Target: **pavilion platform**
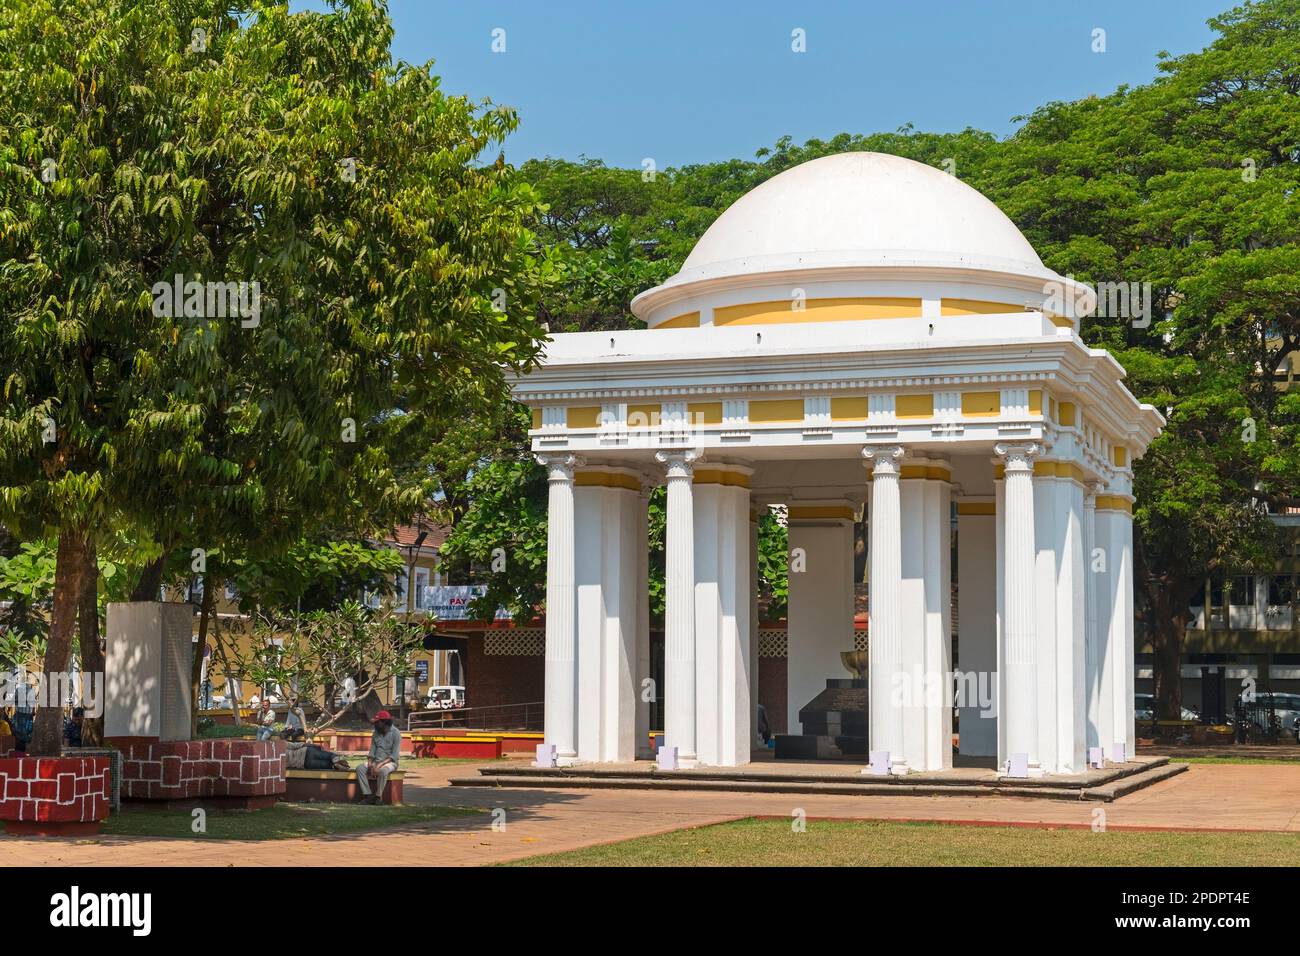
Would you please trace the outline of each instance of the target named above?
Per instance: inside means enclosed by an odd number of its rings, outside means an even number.
[[[616,789],[655,789],[855,795],[974,796],[991,795],[1063,800],[1108,802],[1186,771],[1188,764],[1171,763],[1167,756],[1136,756],[1130,761],[1071,775],[1052,774],[1026,779],[1005,777],[993,768],[964,766],[945,771],[886,777],[863,774],[863,763],[846,761],[774,761],[757,751],[754,762],[739,768],[708,767],[670,771],[659,770],[653,761],[591,764],[557,768],[540,768],[533,766],[482,767],[477,776],[453,777],[449,784],[464,787]]]

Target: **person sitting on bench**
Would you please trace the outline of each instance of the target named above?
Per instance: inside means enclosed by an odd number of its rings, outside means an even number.
[[[397,769],[400,756],[401,732],[394,726],[391,714],[385,710],[380,710],[373,720],[374,727],[370,749],[366,761],[355,769],[358,785],[363,795],[363,802],[369,804],[380,804],[389,775]],[[371,773],[377,778],[377,794],[372,794],[369,781]]]

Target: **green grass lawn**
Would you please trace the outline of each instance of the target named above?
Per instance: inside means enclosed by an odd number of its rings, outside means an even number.
[[[240,725],[212,723],[214,724],[202,726],[198,731],[195,739],[220,739],[246,737],[251,738],[255,736],[256,728],[248,723]]]
[[[270,808],[259,810],[208,810],[206,820],[207,833],[199,834],[192,832],[192,810],[159,808],[130,804],[108,818],[102,832],[107,835],[188,838],[203,840],[274,840],[357,832],[433,822],[444,819],[478,816],[486,812],[478,809],[431,806],[371,806],[356,804],[307,803],[279,803]]]
[[[1158,866],[1239,866],[1243,860],[1268,860],[1271,865],[1300,866],[1300,833],[1196,833],[1136,832],[960,826],[948,824],[851,821],[808,822],[806,832],[794,833],[790,821],[748,819],[736,822],[681,831],[563,853],[532,857],[509,865],[538,866]]]
[[[1300,756],[1287,756],[1267,757],[1226,755],[1218,756],[1180,757],[1175,754],[1170,756],[1170,763],[1206,764],[1279,765],[1293,765],[1300,766]]]

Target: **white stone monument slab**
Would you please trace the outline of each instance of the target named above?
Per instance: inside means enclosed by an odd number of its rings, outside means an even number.
[[[193,648],[193,608],[189,604],[173,602],[109,603],[106,616],[105,733],[107,737],[150,737],[163,741],[190,740],[190,682]]]

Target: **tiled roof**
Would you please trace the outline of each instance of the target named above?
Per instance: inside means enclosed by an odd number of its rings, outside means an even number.
[[[422,550],[436,551],[448,536],[449,527],[426,516],[417,516],[415,523],[398,525],[384,536],[385,543],[399,547],[408,547],[413,545],[422,531],[428,533],[422,545]]]

